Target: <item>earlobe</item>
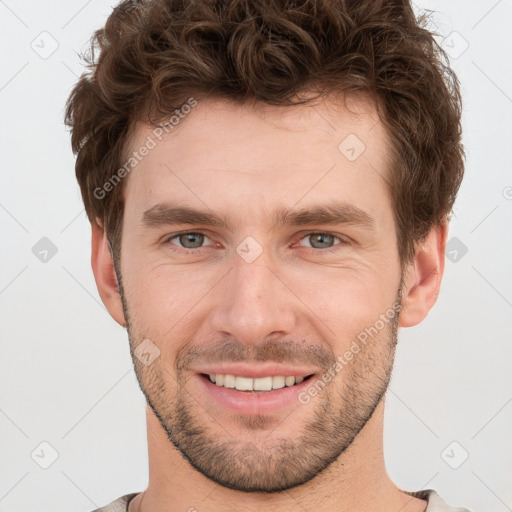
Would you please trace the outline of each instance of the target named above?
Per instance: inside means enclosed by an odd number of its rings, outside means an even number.
[[[121,299],[118,289],[118,284],[113,262],[107,238],[104,234],[103,229],[97,224],[91,223],[92,234],[91,239],[91,264],[95,279],[98,291],[102,301],[111,315],[117,323],[124,327],[126,326]]]
[[[443,222],[432,228],[428,235],[418,246],[414,257],[405,272],[404,284],[402,292],[402,309],[400,315],[399,327],[408,327],[416,325],[425,319],[437,300],[444,271],[445,258],[444,253],[448,228],[447,221]]]

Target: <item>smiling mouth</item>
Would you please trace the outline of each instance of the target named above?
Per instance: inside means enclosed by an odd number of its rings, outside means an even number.
[[[204,374],[199,374],[205,379],[216,386],[227,388],[246,393],[266,393],[283,388],[296,386],[310,379],[314,374],[303,377],[291,376],[269,376],[257,378],[253,378],[238,376],[227,374],[218,374],[214,375]]]

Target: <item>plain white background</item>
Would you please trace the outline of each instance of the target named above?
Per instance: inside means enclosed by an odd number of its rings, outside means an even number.
[[[148,479],[144,400],[136,382],[129,353],[127,334],[108,315],[98,296],[90,267],[90,234],[74,173],[74,159],[63,123],[63,109],[66,98],[82,70],[77,52],[83,50],[93,30],[103,25],[115,1],[97,0],[33,1],[0,0],[0,35],[2,54],[0,73],[1,144],[0,243],[0,511],[90,511],[126,493],[144,490]],[[417,6],[436,10],[434,22],[461,81],[464,98],[464,140],[467,153],[466,177],[456,204],[444,281],[438,303],[422,325],[401,331],[393,379],[387,397],[385,444],[387,468],[397,485],[406,490],[435,488],[449,504],[468,507],[474,512],[512,510],[512,388],[510,376],[512,317],[512,175],[509,155],[512,144],[512,73],[510,55],[512,48],[512,0],[473,1],[455,0],[448,2],[424,0]]]

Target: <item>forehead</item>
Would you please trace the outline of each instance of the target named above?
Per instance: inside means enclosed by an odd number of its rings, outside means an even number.
[[[263,212],[272,205],[290,207],[296,202],[321,197],[348,199],[343,195],[365,192],[367,204],[377,197],[387,196],[390,159],[389,138],[372,102],[365,98],[327,97],[308,105],[276,106],[255,102],[242,105],[219,99],[202,100],[180,117],[169,133],[142,123],[137,124],[126,158],[138,152],[137,163],[129,174],[125,188],[125,213],[136,215],[139,222],[142,212],[159,202],[170,199],[209,208],[222,207],[227,213],[231,205],[237,212]],[[143,146],[150,148],[140,157]]]

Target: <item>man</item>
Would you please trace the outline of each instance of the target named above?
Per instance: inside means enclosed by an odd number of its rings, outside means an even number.
[[[92,266],[100,296],[113,318],[127,328],[136,374],[147,403],[150,484],[143,493],[127,494],[100,511],[280,511],[289,510],[429,512],[454,511],[431,489],[414,492],[400,490],[387,475],[383,454],[384,397],[392,371],[398,328],[420,324],[436,301],[442,277],[448,218],[464,172],[460,125],[461,105],[458,83],[429,32],[416,20],[408,1],[200,0],[187,2],[151,0],[121,3],[94,37],[90,73],[81,76],[68,101],[66,117],[77,157],[76,173],[92,228]]]

